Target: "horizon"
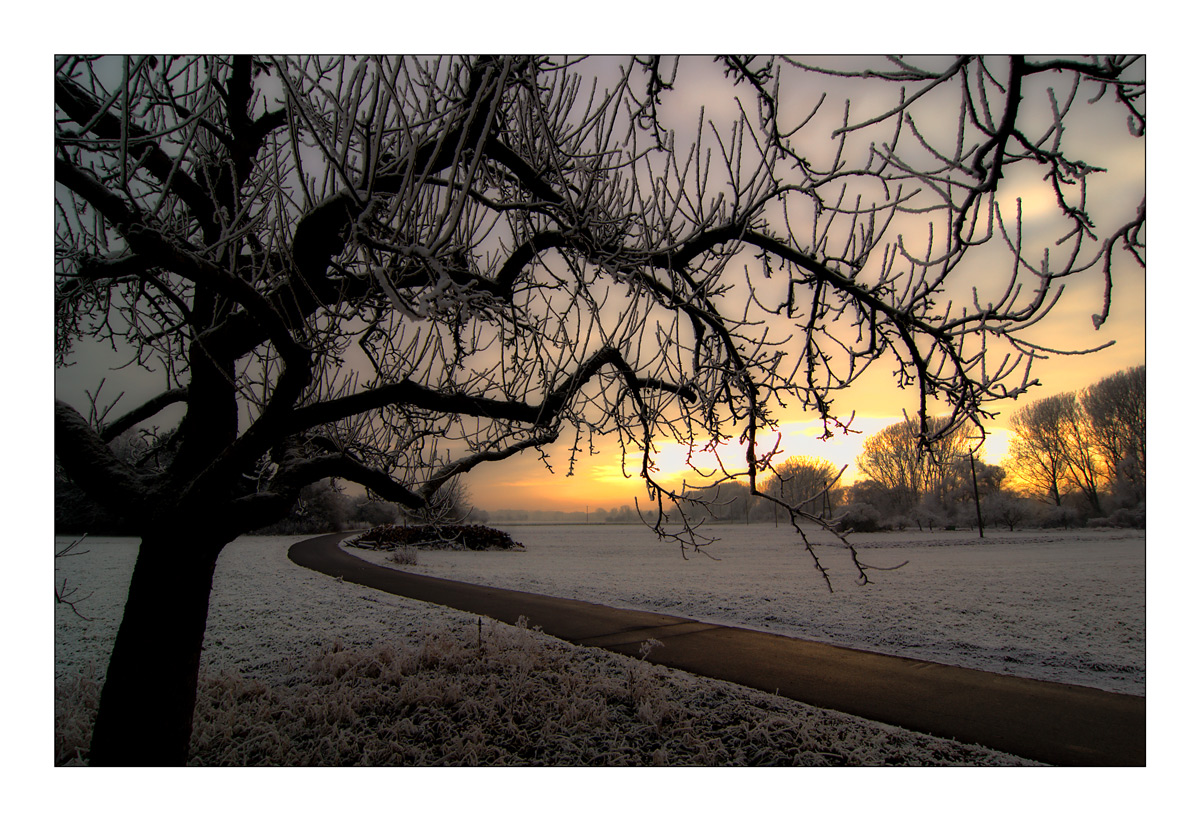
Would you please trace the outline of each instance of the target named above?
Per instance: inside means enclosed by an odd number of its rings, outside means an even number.
[[[582,511],[586,505],[608,509],[638,500],[648,504],[642,480],[635,473],[626,479],[621,474],[619,452],[580,457],[573,476],[549,472],[536,453],[521,454],[502,463],[482,465],[463,478],[473,506],[489,512],[500,509],[569,512]],[[1000,465],[1008,451],[1011,432],[1004,424],[1010,414],[1026,404],[1064,392],[1077,392],[1118,371],[1145,365],[1145,325],[1143,321],[1141,338],[1126,339],[1100,353],[1079,357],[1062,356],[1057,368],[1043,367],[1055,376],[1019,399],[1007,401],[991,426],[979,457],[985,464]],[[855,464],[866,438],[904,419],[901,413],[885,416],[856,415],[852,427],[858,434],[835,433],[831,440],[819,441],[819,422],[813,418],[784,423],[783,447],[774,464],[792,456],[810,456],[827,459],[839,469],[846,466],[840,486],[850,486],[863,477]],[[557,470],[566,464],[570,443],[557,443],[547,449],[547,460]],[[683,472],[662,470],[656,477],[676,482],[683,478]],[[1078,367],[1080,361],[1094,358],[1087,368]],[[1140,351],[1140,361],[1124,359]],[[900,391],[893,391],[886,397],[893,400]],[[729,449],[739,450],[735,442]]]

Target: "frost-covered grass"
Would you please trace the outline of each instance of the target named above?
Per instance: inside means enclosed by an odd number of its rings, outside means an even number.
[[[1021,764],[1020,758],[897,729],[729,685],[718,685],[687,674],[554,641],[526,628],[489,622],[480,642],[470,629],[439,629],[415,644],[387,644],[365,649],[344,649],[339,642],[313,654],[309,663],[274,685],[230,671],[206,674],[200,685],[190,762],[197,765],[703,765],[850,765]],[[59,717],[58,763],[69,763],[86,750],[99,689],[93,676],[65,682]]]
[[[811,559],[785,527],[728,525],[711,530],[721,540],[707,550],[719,562],[694,554],[684,562],[678,548],[657,541],[643,526],[506,526],[527,551],[516,554],[421,553],[412,572],[682,616],[948,664],[1139,695],[1146,695],[1146,532],[1121,530],[989,532],[982,541],[974,531],[856,534],[851,537],[866,564],[884,568],[908,562],[897,571],[872,571],[873,584],[859,588],[844,550],[822,535],[818,552],[830,572],[835,592],[829,593]],[[365,559],[382,563],[386,557],[366,551],[348,551]]]
[[[232,543],[222,555],[214,583],[192,755],[198,764],[334,764],[359,763],[492,764],[1020,764],[1021,759],[949,740],[937,739],[593,649],[575,647],[532,630],[498,624],[445,608],[411,601],[331,579],[293,565],[285,556],[292,537],[247,537]],[[100,679],[113,640],[136,549],[132,539],[88,539],[86,555],[60,561],[57,571],[93,594],[79,608],[94,621],[84,622],[64,607],[55,609],[56,757],[61,763],[85,756]]]

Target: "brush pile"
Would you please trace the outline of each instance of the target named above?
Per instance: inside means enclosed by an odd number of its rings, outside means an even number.
[[[507,533],[480,525],[385,525],[374,528],[345,543],[353,547],[376,550],[393,550],[404,545],[427,550],[464,550],[483,551],[506,550],[524,550],[524,546],[511,538]]]

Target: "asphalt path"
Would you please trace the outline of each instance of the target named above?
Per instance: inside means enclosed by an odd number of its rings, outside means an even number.
[[[782,695],[814,706],[836,710],[920,732],[984,746],[1050,764],[1069,766],[1146,766],[1146,698],[1072,685],[1047,682],[845,648],[753,630],[716,625],[679,617],[429,577],[380,566],[348,554],[337,546],[346,534],[332,534],[299,542],[289,549],[289,558],[299,565],[342,580],[408,598],[425,601],[515,624],[524,615],[528,624],[570,642],[636,656],[643,641],[656,639],[652,662]]]

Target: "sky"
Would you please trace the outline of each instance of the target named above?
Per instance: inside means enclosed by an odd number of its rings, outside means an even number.
[[[1053,356],[1035,364],[1033,374],[1041,383],[1022,398],[989,406],[1000,415],[990,425],[982,459],[994,465],[1002,460],[1007,449],[1006,415],[1024,403],[1065,391],[1077,391],[1114,372],[1146,362],[1146,281],[1144,272],[1134,265],[1122,264],[1115,284],[1110,319],[1097,331],[1090,318],[1102,305],[1102,281],[1097,273],[1071,279],[1060,305],[1030,335],[1033,341],[1057,349],[1088,349],[1112,341],[1110,348],[1083,356]],[[627,471],[622,469],[622,456],[615,439],[597,440],[598,455],[583,456],[568,477],[568,454],[574,438],[568,430],[546,452],[547,460],[531,451],[500,463],[484,464],[472,471],[467,482],[474,506],[487,510],[504,508],[562,510],[621,506],[646,497],[643,481],[636,477],[637,458],[630,458]],[[838,433],[831,439],[820,441],[822,427],[812,414],[780,410],[779,427],[766,441],[780,437],[780,459],[799,455],[820,457],[847,468],[842,480],[847,484],[858,478],[855,462],[865,438],[917,411],[917,396],[894,386],[888,361],[882,359],[849,388],[835,395],[835,411],[844,421],[853,412],[852,434]],[[1078,107],[1084,112],[1078,127],[1067,132],[1068,147],[1089,163],[1108,170],[1088,187],[1095,212],[1106,215],[1112,202],[1126,214],[1131,198],[1140,198],[1145,188],[1145,143],[1118,132],[1115,140],[1100,139],[1114,132],[1109,128],[1088,128],[1091,110]],[[128,390],[115,415],[159,390],[152,382],[139,385],[117,370],[126,360],[110,350],[80,350],[75,367],[56,374],[56,394],[81,410],[87,406],[84,390],[95,391],[101,377],[109,379],[101,403],[115,400],[122,389]],[[1001,199],[1022,197],[1027,236],[1039,238],[1040,220],[1055,209],[1054,201],[1030,193],[1043,188],[1035,177],[1013,175],[1001,190]],[[678,108],[665,114],[684,133],[701,105],[712,115],[715,103],[702,92],[709,80],[702,73],[714,71],[710,61],[698,60],[691,65],[702,74],[691,87],[679,82]],[[658,478],[664,485],[678,487],[684,478],[686,452],[675,443],[658,442]],[[997,278],[1007,282],[1008,270],[981,267],[968,271],[972,284],[983,286]],[[892,88],[878,100],[855,98],[856,111],[885,110],[892,102]],[[721,451],[726,462],[736,460],[745,449],[734,441]],[[831,93],[855,94],[833,81],[821,85]],[[794,100],[796,109],[808,110],[811,99]],[[840,111],[838,99],[828,109]],[[809,98],[817,92],[806,89]]]
[[[1007,453],[1009,433],[1006,419],[1014,410],[1032,401],[1060,393],[1078,391],[1119,370],[1146,364],[1146,288],[1144,275],[1139,272],[1115,283],[1112,316],[1099,332],[1091,324],[1090,293],[1080,294],[1080,308],[1059,319],[1045,337],[1065,347],[1087,348],[1113,339],[1115,344],[1101,351],[1080,356],[1057,356],[1035,363],[1033,373],[1041,384],[1019,399],[1008,400],[989,406],[999,416],[988,425],[988,435],[981,457],[988,464],[998,464]],[[636,476],[636,459],[629,460],[629,479],[623,474],[621,454],[615,442],[598,446],[599,455],[582,457],[572,476],[566,476],[568,452],[573,440],[567,435],[546,450],[554,473],[532,452],[499,463],[479,466],[470,473],[468,483],[473,504],[482,509],[536,509],[570,511],[631,504],[634,497],[646,500],[643,481]],[[784,412],[778,434],[783,438],[780,459],[803,455],[827,459],[838,467],[848,466],[842,484],[850,484],[858,478],[855,462],[866,438],[916,412],[916,393],[895,387],[887,363],[880,362],[835,400],[837,407],[855,413],[852,429],[856,434],[836,433],[832,439],[820,441],[823,430],[816,416],[791,416]],[[663,441],[659,460],[665,485],[686,477],[683,449]],[[734,442],[724,452],[734,460],[745,450]]]
[[[1052,355],[1033,364],[1033,375],[1040,383],[1019,399],[994,403],[988,407],[999,416],[988,424],[988,435],[980,458],[990,464],[999,464],[1007,453],[1009,434],[1007,416],[1027,403],[1065,392],[1076,392],[1116,372],[1147,363],[1146,275],[1138,268],[1115,282],[1110,319],[1097,331],[1090,318],[1103,302],[1099,283],[1078,283],[1039,330],[1038,341],[1060,349],[1088,349],[1112,341],[1111,347],[1084,355]],[[481,509],[536,509],[574,511],[631,504],[634,497],[646,500],[643,481],[636,476],[636,458],[629,461],[631,479],[624,476],[620,451],[614,442],[599,446],[600,455],[582,457],[572,476],[566,476],[567,456],[573,439],[567,436],[546,450],[553,474],[536,454],[527,453],[501,463],[479,466],[467,479],[473,503]],[[782,414],[778,435],[782,436],[779,460],[798,455],[826,458],[838,468],[847,467],[842,484],[849,484],[859,478],[855,463],[866,438],[916,412],[918,398],[913,390],[903,391],[893,383],[888,362],[881,361],[835,399],[835,407],[847,415],[854,411],[853,434],[836,433],[832,439],[820,440],[823,430],[816,416]],[[659,463],[664,484],[681,481],[687,474],[684,468],[685,451],[664,441]],[[734,443],[724,450],[728,459],[737,459],[745,448]]]
[[[1086,350],[1113,343],[1101,351],[1079,356],[1052,356],[1034,363],[1032,374],[1040,383],[1019,399],[993,403],[987,409],[999,415],[989,423],[982,459],[994,465],[1002,461],[1008,448],[1007,416],[1025,403],[1063,392],[1076,392],[1117,371],[1146,363],[1146,275],[1140,267],[1125,259],[1118,264],[1109,319],[1097,330],[1091,318],[1103,305],[1103,279],[1098,273],[1070,278],[1060,303],[1026,336],[1030,341],[1057,350]],[[630,458],[628,471],[622,471],[622,456],[615,442],[600,443],[598,455],[583,458],[570,477],[565,474],[572,437],[566,436],[547,450],[547,461],[532,453],[474,470],[468,482],[476,507],[571,510],[629,504],[634,496],[645,499],[644,485],[636,475],[637,459]],[[891,363],[881,360],[853,385],[835,397],[835,408],[843,419],[854,413],[853,434],[836,434],[831,440],[819,440],[823,430],[815,416],[783,410],[780,414],[781,459],[802,455],[828,459],[839,469],[845,465],[844,484],[857,480],[856,460],[865,438],[917,411],[916,392],[899,390],[891,377]],[[1145,141],[1132,138],[1117,117],[1115,131],[1109,111],[1077,104],[1071,113],[1078,118],[1063,139],[1068,153],[1107,171],[1088,178],[1088,203],[1100,223],[1122,224],[1145,193]],[[1035,168],[1008,175],[999,195],[1003,205],[1011,208],[1021,197],[1026,240],[1052,246],[1058,234],[1049,232],[1058,208]],[[683,448],[663,441],[657,460],[663,485],[678,487],[686,474]],[[997,255],[994,267],[976,261],[963,264],[966,283],[979,286],[1007,282],[1009,258]],[[695,108],[707,102],[703,94],[684,88],[676,124],[694,122]],[[893,104],[891,87],[879,101],[855,98],[856,111],[885,110]],[[830,90],[831,110],[841,112],[838,92],[854,93],[832,80],[819,90]],[[724,449],[726,461],[736,460],[745,449],[734,442]],[[808,98],[794,105],[807,111],[817,92],[809,89]],[[1035,99],[1029,110],[1039,110]]]

